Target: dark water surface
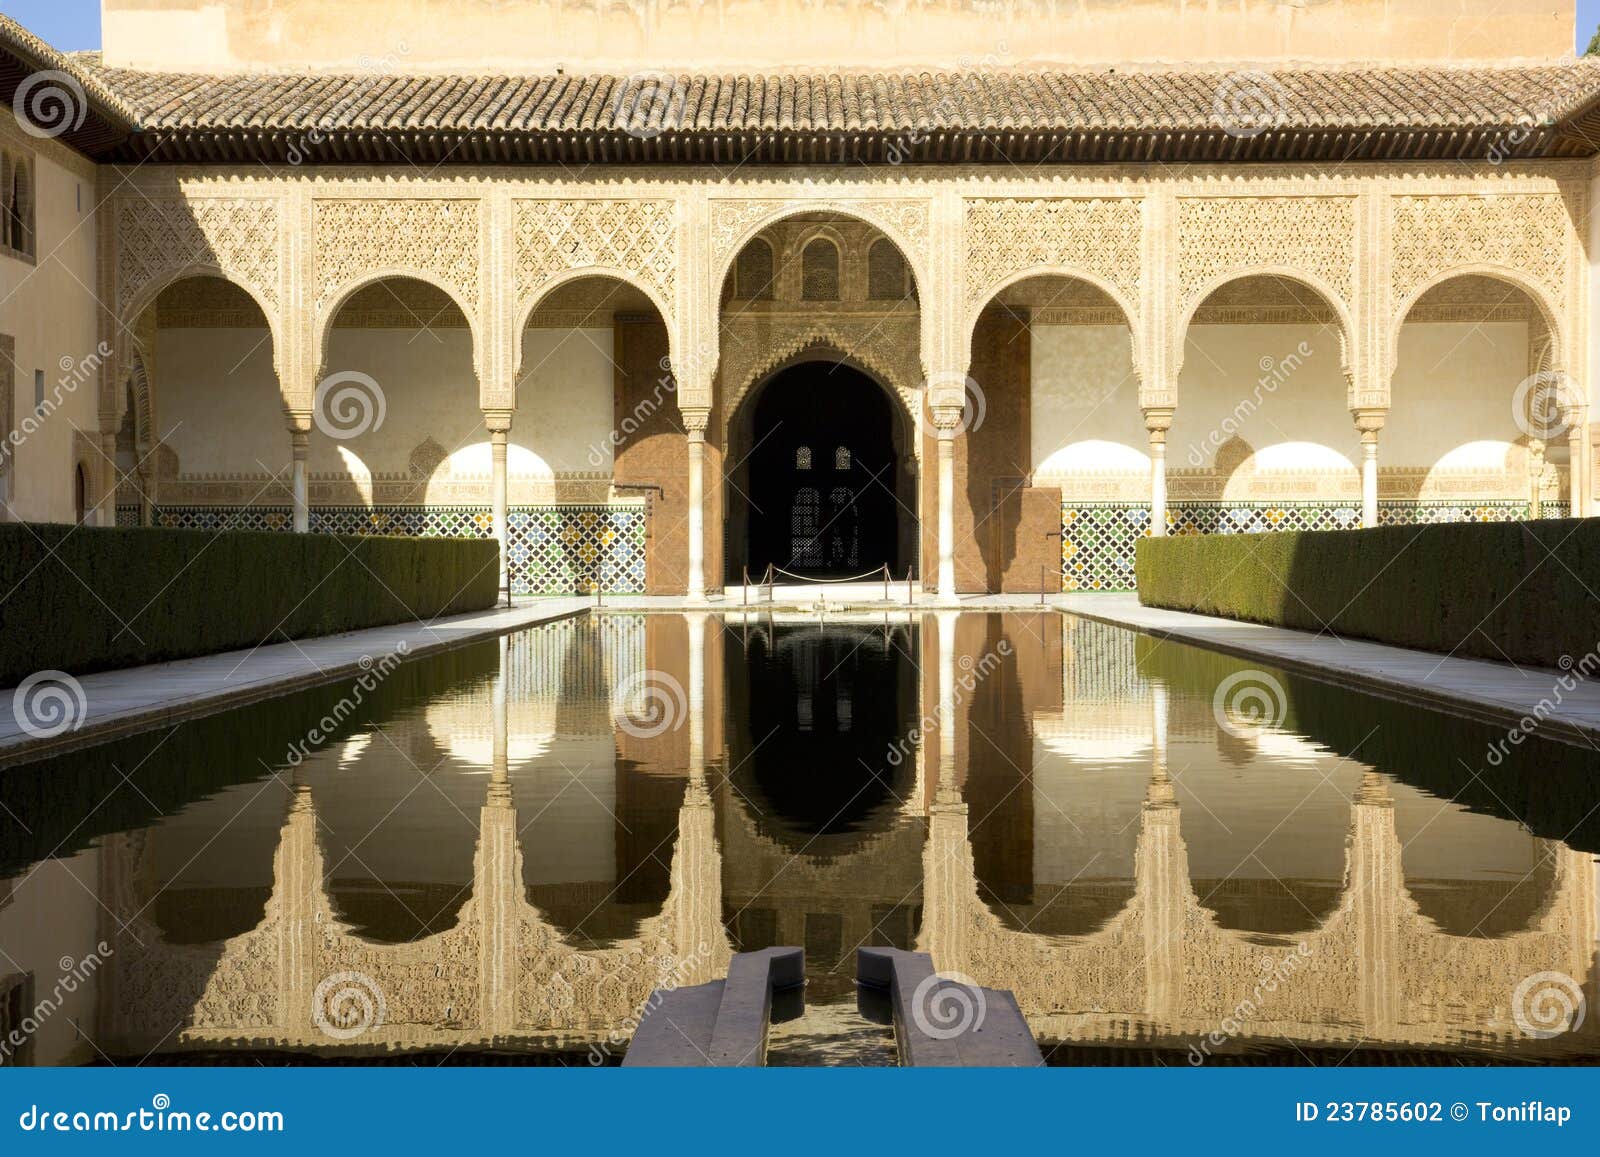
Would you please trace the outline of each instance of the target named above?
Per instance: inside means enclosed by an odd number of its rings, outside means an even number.
[[[804,944],[810,977],[807,1015],[774,1030],[773,1063],[890,1063],[891,1037],[855,1012],[854,949],[883,944],[931,952],[939,969],[1013,991],[1054,1063],[1591,1061],[1600,1057],[1596,1010],[1600,753],[1536,739],[1508,746],[1503,730],[1366,697],[1206,652],[1055,614],[945,614],[872,621],[739,621],[708,615],[611,615],[571,620],[400,667],[367,692],[335,685],[0,774],[0,1034],[2,1062],[387,1060],[614,1063],[653,988],[718,978],[734,950]]]

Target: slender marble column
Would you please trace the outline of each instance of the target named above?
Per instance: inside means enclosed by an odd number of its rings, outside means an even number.
[[[1173,419],[1174,411],[1170,408],[1145,408],[1144,415],[1149,441],[1151,469],[1150,532],[1152,536],[1165,536],[1167,532],[1167,480],[1166,451],[1167,435]]]
[[[1377,527],[1379,518],[1378,463],[1378,434],[1385,422],[1387,410],[1361,410],[1355,412],[1355,423],[1361,437],[1363,455],[1361,469],[1362,501],[1362,526],[1366,528]]]
[[[492,524],[494,537],[499,546],[499,567],[498,588],[502,597],[508,602],[510,597],[508,512],[509,506],[507,453],[511,415],[509,411],[484,411],[484,419],[491,441],[492,465],[491,487],[492,491]]]
[[[687,595],[690,601],[701,602],[706,600],[704,522],[704,466],[705,434],[709,418],[709,410],[685,410],[683,414],[688,443],[688,558]]]

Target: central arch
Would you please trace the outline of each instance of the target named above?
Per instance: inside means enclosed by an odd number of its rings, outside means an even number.
[[[887,565],[896,576],[915,565],[917,536],[916,491],[913,434],[906,414],[888,388],[868,372],[843,360],[803,358],[773,372],[743,400],[730,427],[730,468],[727,473],[727,572],[730,583],[761,576],[769,565],[800,576],[826,578],[865,574]]]

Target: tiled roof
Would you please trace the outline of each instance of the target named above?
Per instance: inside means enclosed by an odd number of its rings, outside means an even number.
[[[418,74],[184,75],[105,69],[87,58],[56,58],[133,129],[110,153],[116,159],[276,160],[320,146],[320,159],[348,161],[678,161],[1219,160],[1485,156],[1493,149],[1528,157],[1590,155],[1600,150],[1589,138],[1600,101],[1600,62],[1577,60],[1538,65],[1233,70],[1000,70],[985,72],[825,72],[773,75],[650,75],[642,79],[599,75],[479,76]],[[19,35],[44,48],[9,20],[0,18],[0,49]]]

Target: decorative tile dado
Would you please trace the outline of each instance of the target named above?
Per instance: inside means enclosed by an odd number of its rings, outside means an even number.
[[[1352,302],[1355,276],[1356,199],[1348,196],[1298,197],[1228,197],[1183,197],[1178,200],[1178,272],[1181,301],[1186,305],[1229,275],[1251,269],[1270,268],[1301,270],[1314,276],[1339,295],[1341,306]]]
[[[147,288],[161,286],[172,274],[196,266],[214,266],[245,284],[270,315],[276,313],[280,300],[279,282],[280,216],[277,201],[263,198],[147,198],[142,196],[119,199],[116,206],[115,297],[118,314],[123,317],[135,298]]]
[[[1135,550],[1138,539],[1149,533],[1150,515],[1148,503],[1111,502],[1062,504],[1062,590],[1125,591],[1135,589]],[[1168,504],[1167,525],[1169,535],[1230,534],[1351,529],[1361,526],[1360,504],[1334,503],[1268,503],[1182,502]],[[1409,525],[1460,522],[1500,522],[1526,520],[1532,516],[1528,502],[1487,500],[1475,502],[1382,502],[1379,507],[1379,525]],[[1540,516],[1544,518],[1566,518],[1566,503],[1545,502]]]
[[[965,202],[965,264],[966,306],[969,314],[977,311],[1006,279],[1029,268],[1066,267],[1092,274],[1114,289],[1131,309],[1138,309],[1141,276],[1143,224],[1142,201],[1134,198],[1072,198],[1050,199],[988,198]]]
[[[669,200],[520,200],[514,203],[514,266],[519,304],[526,308],[550,279],[569,270],[604,266],[634,273],[671,308],[674,302],[678,251],[678,215],[675,203]]]
[[[646,510],[642,505],[598,505],[518,506],[508,510],[509,565],[512,588],[516,593],[563,594],[603,592],[643,593],[645,589]],[[309,530],[323,534],[487,538],[494,534],[490,507],[398,506],[311,506]],[[156,526],[213,531],[226,530],[292,531],[292,512],[288,507],[206,506],[162,506],[155,514]],[[132,526],[138,524],[138,507],[129,508]]]
[[[314,248],[319,307],[325,307],[340,289],[377,270],[413,271],[433,277],[471,313],[479,303],[480,204],[476,199],[319,199],[315,206]]]

